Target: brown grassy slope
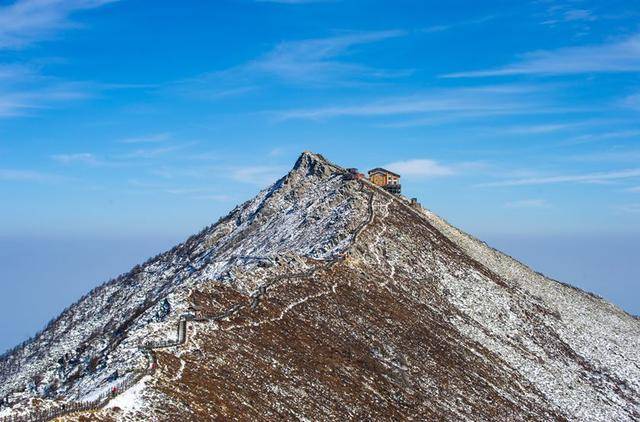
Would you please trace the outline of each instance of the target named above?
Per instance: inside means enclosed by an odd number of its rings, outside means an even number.
[[[329,269],[318,270],[311,278],[285,281],[269,289],[256,310],[245,308],[230,320],[219,324],[195,325],[190,349],[177,357],[167,353],[159,354],[160,371],[154,389],[165,397],[152,402],[156,418],[163,420],[212,420],[216,419],[263,420],[308,418],[313,419],[459,419],[459,414],[474,415],[474,419],[561,419],[543,404],[545,399],[534,387],[494,354],[461,334],[450,321],[467,317],[449,304],[437,271],[438,260],[446,259],[451,271],[480,270],[490,276],[494,276],[468,259],[429,226],[402,207],[393,204],[387,217],[381,205],[386,199],[380,195],[378,201],[378,216],[367,229],[348,259]],[[191,295],[194,306],[211,315],[222,312],[230,303],[251,300],[228,287],[212,284]],[[412,272],[398,270],[390,281],[388,263],[378,263],[376,256],[393,260],[403,247],[404,268],[414,268]],[[184,371],[179,375],[180,360],[184,360]]]

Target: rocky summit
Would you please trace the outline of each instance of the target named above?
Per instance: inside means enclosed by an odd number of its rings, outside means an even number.
[[[599,297],[548,278],[453,227],[432,212],[350,174],[317,154],[303,153],[287,175],[197,235],[94,290],[64,311],[35,337],[5,354],[0,361],[0,416],[7,420],[139,420],[178,421],[233,420],[538,420],[625,421],[640,420],[640,321]]]

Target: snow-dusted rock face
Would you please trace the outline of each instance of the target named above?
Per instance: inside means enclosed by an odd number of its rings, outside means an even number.
[[[602,299],[546,278],[453,227],[427,210],[417,209],[365,181],[347,180],[343,170],[316,154],[304,153],[288,175],[188,241],[91,292],[61,315],[33,341],[7,354],[0,363],[0,414],[18,414],[94,398],[129,378],[133,383],[91,416],[102,420],[317,419],[582,420],[640,420],[640,322]]]
[[[146,365],[146,360],[139,346],[150,340],[162,340],[175,336],[175,324],[180,314],[186,312],[188,305],[182,300],[191,286],[213,280],[223,280],[243,292],[252,287],[236,282],[237,274],[297,256],[322,259],[338,253],[349,245],[351,231],[367,211],[359,187],[343,184],[343,170],[326,162],[318,156],[308,153],[302,155],[291,172],[252,200],[238,207],[217,223],[172,249],[135,268],[130,272],[97,288],[66,310],[31,342],[9,353],[0,360],[0,397],[6,407],[27,397],[59,398],[76,400],[93,398],[98,391],[106,391],[126,374]],[[172,308],[172,315],[161,319],[166,307],[165,298]]]

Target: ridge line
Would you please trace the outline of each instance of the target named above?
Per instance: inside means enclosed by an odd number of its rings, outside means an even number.
[[[135,371],[133,376],[124,380],[119,384],[113,387],[111,391],[91,402],[85,402],[64,404],[61,408],[48,411],[44,414],[35,414],[22,416],[11,419],[0,418],[0,422],[42,421],[46,422],[64,416],[79,412],[96,411],[102,409],[112,400],[122,394],[135,385],[146,376],[153,376],[157,369],[157,359],[153,350],[181,346],[187,342],[189,330],[188,322],[194,323],[213,322],[227,318],[247,307],[247,303],[237,303],[220,314],[207,318],[198,318],[185,314],[181,315],[178,320],[177,338],[174,342],[170,340],[156,343],[148,342],[138,347],[147,358],[148,363],[142,371]],[[256,309],[262,296],[266,294],[269,288],[278,282],[286,279],[303,278],[311,277],[319,270],[332,268],[336,264],[345,260],[351,247],[355,244],[359,236],[373,221],[375,217],[375,211],[373,205],[375,191],[371,190],[368,195],[367,212],[367,219],[356,227],[352,234],[352,240],[349,246],[342,252],[320,264],[306,271],[292,274],[283,274],[273,277],[258,288],[258,294],[251,295],[251,301],[248,306],[252,309]],[[361,191],[373,185],[359,179]],[[186,264],[176,271],[175,276],[191,264]],[[343,172],[346,172],[343,168],[332,164],[322,157],[327,162]],[[189,275],[200,271],[206,265],[202,265]],[[334,285],[331,290],[335,291],[336,285]]]

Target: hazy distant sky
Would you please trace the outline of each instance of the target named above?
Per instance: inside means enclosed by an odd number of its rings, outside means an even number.
[[[169,245],[149,239],[180,239],[213,221],[287,171],[301,150],[313,150],[342,165],[364,168],[384,165],[402,174],[405,193],[471,233],[526,239],[578,279],[586,267],[573,258],[571,243],[552,249],[553,239],[573,239],[593,264],[605,269],[588,287],[608,293],[607,286],[620,284],[608,298],[637,313],[640,299],[636,262],[640,254],[640,1],[272,1],[0,0],[0,248],[15,246],[16,238],[28,239],[25,251],[38,251],[43,261],[19,263],[38,267],[39,288],[16,266],[13,252],[0,252],[0,318],[12,320],[3,304],[33,295],[42,304],[51,290],[67,293],[51,309],[60,309],[101,280],[89,279],[77,290],[66,290],[59,264],[55,271],[46,271],[51,262],[59,263],[60,244],[77,245],[66,250],[64,261],[83,248],[76,240],[135,239],[143,246],[117,260],[111,249],[81,251],[96,258],[69,264],[68,273],[105,276],[126,270],[131,260]],[[609,253],[588,254],[590,241],[623,237]],[[535,262],[536,247],[527,251]]]

